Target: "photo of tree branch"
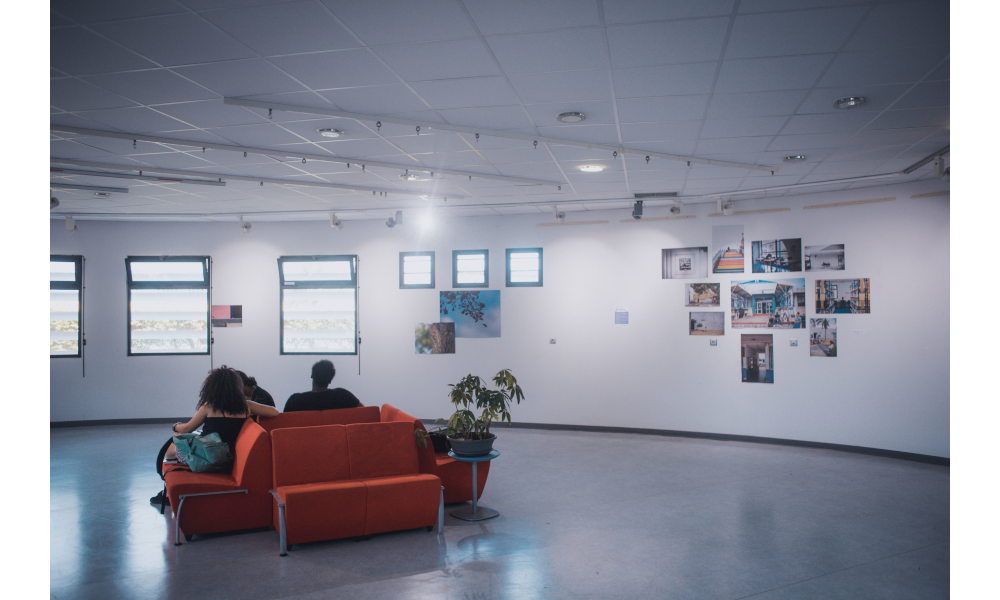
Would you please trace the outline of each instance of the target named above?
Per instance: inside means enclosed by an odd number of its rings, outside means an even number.
[[[500,337],[500,290],[481,290],[479,291],[440,291],[440,321],[455,323],[455,337]]]

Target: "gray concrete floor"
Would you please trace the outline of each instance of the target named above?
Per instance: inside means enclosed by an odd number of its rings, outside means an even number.
[[[537,599],[688,598],[725,599],[936,599],[949,597],[949,468],[831,451],[639,435],[523,430],[502,430],[496,446],[503,454],[493,464],[481,503],[500,511],[501,517],[474,525],[447,517],[443,536],[421,530],[379,535],[365,542],[335,541],[296,546],[286,558],[279,558],[277,532],[270,530],[230,535],[198,536],[184,546],[173,547],[171,515],[161,515],[147,503],[161,484],[151,465],[169,429],[161,425],[137,425],[51,429],[51,596],[55,598],[332,598]]]

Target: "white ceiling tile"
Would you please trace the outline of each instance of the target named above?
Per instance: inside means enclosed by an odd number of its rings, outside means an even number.
[[[692,140],[697,139],[699,129],[701,125],[701,121],[668,121],[664,122],[621,124],[622,140],[624,144],[634,145],[643,142],[649,142],[667,139],[674,140]]]
[[[922,83],[917,86],[900,99],[892,108],[897,109],[924,108],[950,106],[950,81],[944,81],[938,81]]]
[[[50,10],[50,27],[52,28],[73,26],[74,22],[71,20],[61,16],[54,12]]]
[[[268,94],[247,95],[245,99],[311,108],[331,109],[335,108],[330,102],[315,92],[307,91],[299,91]],[[322,119],[322,116],[290,111],[275,111],[269,116],[266,108],[246,107],[244,109],[257,113],[270,122],[284,122]]]
[[[834,101],[840,98],[852,96],[860,96],[868,98],[869,102],[864,106],[848,110],[852,112],[868,111],[867,112],[884,110],[910,88],[911,84],[897,84],[893,85],[865,85],[828,88],[816,88],[809,93],[799,110],[797,114],[815,114],[840,112],[833,105]]]
[[[516,104],[516,99],[513,94],[502,79],[497,77],[484,77],[434,81],[416,82],[412,84],[413,89],[425,100],[437,109],[482,107],[480,106],[498,106]]]
[[[82,128],[95,129],[102,129],[104,125],[97,122],[74,113],[55,113],[50,115],[49,121],[51,125],[58,125]]]
[[[851,137],[851,133],[825,133],[823,134],[788,135],[782,135],[776,136],[767,148],[770,151],[790,151],[790,153],[802,153],[812,149],[837,148]]]
[[[132,101],[88,83],[75,79],[57,79],[50,82],[50,105],[66,111],[76,111],[133,106],[136,104]]]
[[[836,52],[841,47],[867,10],[863,5],[840,8],[813,10],[806,10],[778,13],[743,15],[737,16],[726,50],[726,59],[784,56]]]
[[[400,150],[385,140],[378,138],[369,139],[336,141],[325,142],[320,144],[323,148],[336,156],[347,157],[386,157],[400,154]],[[394,159],[387,162],[400,162]]]
[[[752,59],[730,60],[724,61],[718,79],[715,91],[719,93],[734,93],[760,91],[805,89],[812,87],[830,59],[831,55],[809,55],[804,56]]]
[[[556,181],[563,181],[563,178],[558,168],[550,161],[547,163],[532,163],[512,164],[504,165],[497,167],[499,173],[505,175],[519,177],[535,178]]]
[[[868,129],[895,129],[911,127],[928,127],[932,126],[943,127],[950,125],[950,107],[943,106],[941,107],[898,110],[889,110],[881,113],[875,121],[870,125]]]
[[[50,5],[51,9],[81,23],[85,23],[152,16],[182,12],[184,9],[176,4],[167,0],[103,0],[99,2],[81,2],[74,0],[51,0]]]
[[[367,114],[383,115],[388,114],[424,110],[428,108],[426,104],[404,84],[396,84],[380,86],[369,86],[331,90],[319,92],[323,97],[327,98],[342,110]]]
[[[591,149],[585,147],[558,145],[551,145],[552,154],[558,161],[579,161],[588,164],[599,164],[605,167],[605,169],[620,169],[621,167],[619,159],[613,158],[613,154],[605,150]],[[547,155],[529,154],[525,155],[536,160],[543,160],[548,159]]]
[[[787,117],[758,117],[739,119],[706,119],[701,134],[701,139],[718,138],[733,138],[776,135],[787,121]]]
[[[950,79],[950,61],[946,61],[943,65],[936,69],[932,74],[928,76],[925,82],[933,81],[948,80]]]
[[[87,145],[65,140],[54,140],[50,142],[50,156],[70,159],[100,161],[107,161],[115,156],[104,150]]]
[[[232,61],[177,68],[176,72],[197,82],[223,96],[240,96],[297,91],[301,91],[304,87],[263,59],[250,59],[252,60]]]
[[[241,125],[206,129],[210,132],[239,145],[271,148],[283,144],[302,142],[301,138],[288,132],[274,124],[266,123],[267,124]]]
[[[219,98],[219,95],[165,69],[149,70],[91,76],[82,78],[86,81],[130,99],[138,103],[148,105]]]
[[[607,31],[612,65],[617,68],[650,66],[670,64],[715,61],[719,59],[729,19],[718,18],[652,23],[608,27]]]
[[[650,141],[642,142],[641,145],[634,144],[644,150],[679,155],[693,155],[696,144],[696,140],[671,140],[669,141],[662,141],[654,142]],[[664,160],[664,162],[674,163],[676,161],[668,161]]]
[[[356,139],[366,139],[378,137],[374,133],[362,126],[357,121],[345,119],[319,119],[313,120],[280,123],[281,127],[308,140],[319,143],[330,141],[344,141]],[[325,138],[317,130],[321,128],[337,128],[345,133],[341,138]]]
[[[475,33],[461,9],[451,0],[409,0],[403,10],[395,0],[367,0],[363,2],[345,2],[338,0],[323,0],[330,10],[346,24],[348,28],[370,46],[401,43],[473,38]]]
[[[585,124],[614,124],[615,120],[614,109],[611,101],[589,101],[587,102],[570,102],[526,105],[525,107],[536,125],[547,125],[559,127],[573,127],[577,124],[565,124],[558,121],[557,116],[564,112],[581,112],[586,115]]]
[[[762,136],[758,137],[724,138],[699,140],[697,147],[698,156],[718,154],[725,152],[746,152],[763,151],[768,145],[772,138],[769,136]]]
[[[116,129],[133,133],[147,133],[189,128],[188,126],[172,118],[145,107],[130,107],[91,111],[82,114],[87,117]]]
[[[838,148],[832,152],[828,158],[822,164],[841,161],[876,161],[880,162],[894,158],[902,152],[907,149],[907,145],[897,145],[893,146],[869,147],[846,147]]]
[[[487,164],[484,158],[472,150],[461,152],[440,152],[414,155],[422,164],[428,167],[441,168],[456,168],[468,166],[482,166]]]
[[[127,70],[153,68],[157,65],[116,44],[80,27],[53,30],[50,37],[50,65],[68,74],[79,75],[106,73]]]
[[[950,14],[950,3],[946,1],[932,0],[923,2],[889,3],[875,6],[846,47],[848,51],[949,44],[949,39]]]
[[[662,0],[604,0],[605,21],[609,24],[642,22],[660,20],[683,19],[696,17],[725,16],[731,14],[733,8],[734,0],[701,0],[697,2],[666,2]]]
[[[856,161],[825,161],[817,165],[813,165],[813,170],[807,175],[811,177],[822,176],[812,181],[820,180],[832,179],[831,175],[842,175],[869,171],[878,164],[870,160],[860,160]]]
[[[247,46],[264,56],[323,51],[359,47],[360,45],[321,4],[311,1],[299,1],[259,6],[243,7],[202,12],[201,15]]]
[[[609,100],[612,96],[607,70],[589,70],[552,73],[510,75],[509,79],[523,102],[529,104],[584,101]]]
[[[450,123],[454,125],[477,127],[500,130],[522,128],[532,126],[522,107],[513,105],[492,107],[442,110],[440,114]]]
[[[293,1],[291,0],[175,0],[195,11],[200,11],[224,8],[247,6],[253,6],[265,4],[278,4]]]
[[[792,10],[802,10],[806,9],[858,4],[858,0],[742,0],[739,7],[739,14],[762,12],[770,12]]]
[[[222,100],[208,100],[210,101],[188,102],[157,106],[157,110],[197,127],[205,128],[238,125],[259,124],[267,119],[242,107],[223,104]]]
[[[699,165],[693,165],[688,176],[688,181],[725,178],[740,178],[745,177],[751,174],[751,170],[742,168],[732,167]]]
[[[100,23],[91,26],[97,31],[163,66],[183,65],[254,57],[254,52],[194,14],[176,14],[143,19]]]
[[[608,62],[601,30],[596,28],[588,28],[527,34],[495,36],[487,38],[487,42],[506,74],[538,73],[564,71],[570,68],[582,70],[608,68]]]
[[[927,47],[843,53],[837,57],[818,85],[826,87],[865,85],[879,85],[916,82],[935,68],[937,64],[948,56],[950,49],[946,46]]]
[[[618,144],[618,138],[617,129],[612,125],[577,125],[579,126],[569,128],[565,127],[539,127],[538,131],[543,136],[589,143],[608,144]]]
[[[416,136],[394,137],[387,140],[407,153],[417,153],[467,151],[472,149],[461,137],[453,133],[444,132],[440,133],[433,133]]]
[[[710,91],[717,63],[699,63],[692,64],[620,69],[613,69],[616,98],[635,98],[655,96],[686,95],[705,94]]]
[[[174,169],[186,169],[206,166],[206,161],[200,157],[200,153],[196,155],[179,152],[168,152],[170,153],[152,154],[147,154],[139,156],[132,156],[134,160],[156,167]]]
[[[869,112],[842,110],[838,110],[834,112],[823,114],[794,115],[780,133],[788,135],[836,132],[844,132],[855,133],[870,122],[877,114]]]
[[[641,123],[663,121],[686,121],[702,119],[705,113],[705,106],[709,97],[705,95],[691,95],[687,96],[667,96],[617,99],[617,104],[620,123]]]
[[[793,114],[800,103],[807,94],[807,90],[790,90],[792,91],[758,92],[738,94],[713,94],[706,118],[738,118],[789,115]]]
[[[578,27],[594,27],[600,24],[596,2],[589,0],[549,0],[538,2],[534,0],[464,0],[464,3],[479,29],[485,35],[526,32]]]
[[[817,163],[825,159],[833,151],[833,147],[824,149],[812,149],[806,155],[806,161],[799,163],[793,163],[787,164],[782,162],[783,157],[790,155],[788,151],[771,151],[760,154],[759,159],[759,164],[769,164],[780,165],[783,171],[792,167],[796,168],[796,173],[799,167],[810,169]]]
[[[405,81],[415,81],[499,75],[498,69],[481,42],[477,39],[468,39],[376,47],[372,49]]]
[[[538,151],[532,148],[503,148],[501,149],[483,149],[478,151],[491,163],[499,165],[507,164],[524,163],[540,159],[537,155]]]
[[[366,49],[352,49],[339,51],[310,54],[276,57],[269,59],[276,65],[312,89],[328,89],[398,83],[398,79]]]

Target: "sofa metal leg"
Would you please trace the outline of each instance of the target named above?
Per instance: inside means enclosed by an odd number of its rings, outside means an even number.
[[[290,546],[286,543],[287,533],[285,517],[285,511],[286,509],[284,504],[279,504],[278,509],[279,513],[280,531],[280,550],[281,548],[280,556],[287,556],[287,552]]]
[[[167,493],[166,488],[164,483],[163,491],[161,497],[160,515],[164,514],[165,507],[167,499]]]
[[[444,486],[441,486],[441,489],[439,499],[439,508],[438,513],[437,526],[438,534],[442,534],[443,532],[444,506],[443,497]]]
[[[180,530],[179,525],[181,517],[183,505],[186,499],[186,496],[180,496],[180,501],[178,505],[175,520],[175,546],[181,545],[180,538]]]

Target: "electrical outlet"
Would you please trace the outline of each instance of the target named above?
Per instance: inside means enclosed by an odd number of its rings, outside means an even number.
[[[717,344],[718,340],[713,339],[711,340],[710,341],[710,346],[717,346]]]
[[[555,338],[551,338],[549,341],[550,344],[556,344],[556,340]]]
[[[790,346],[795,347],[799,346],[798,345],[798,340],[790,340]]]

